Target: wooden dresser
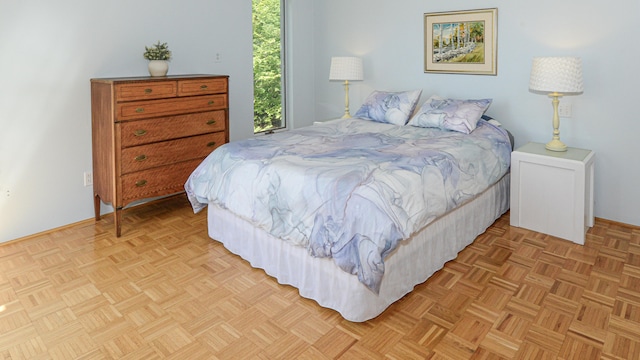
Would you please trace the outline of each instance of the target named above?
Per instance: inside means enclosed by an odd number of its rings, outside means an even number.
[[[121,236],[122,211],[125,206],[139,200],[173,194],[184,191],[184,184],[190,174],[203,159],[217,147],[229,141],[228,122],[228,76],[214,75],[178,75],[162,77],[101,78],[91,79],[93,170],[94,207],[96,221],[100,219],[100,201],[113,206],[116,236]]]

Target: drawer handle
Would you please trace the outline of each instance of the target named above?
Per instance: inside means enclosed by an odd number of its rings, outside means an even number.
[[[135,158],[136,161],[141,162],[146,160],[147,158],[148,157],[144,154],[140,155],[136,157]]]
[[[211,119],[207,121],[207,125],[212,125],[216,124],[216,120],[212,119]]]
[[[147,132],[147,131],[143,129],[139,129],[134,132],[135,137],[136,136],[142,136],[148,133]]]
[[[206,89],[209,87],[206,85],[201,85],[200,88],[202,89]]]
[[[143,91],[147,94],[148,94],[152,93],[152,89],[151,88],[147,88]]]
[[[214,141],[207,143],[207,147],[212,147],[216,146],[217,143]]]
[[[144,112],[144,108],[140,107],[138,109],[137,107],[135,111],[138,113],[142,113]]]
[[[147,180],[140,180],[135,183],[136,187],[142,187],[146,185],[147,184]]]
[[[216,102],[212,100],[208,102],[208,105],[214,105],[215,103]]]

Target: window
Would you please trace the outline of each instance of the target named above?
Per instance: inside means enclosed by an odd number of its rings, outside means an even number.
[[[260,133],[285,128],[286,124],[284,113],[284,60],[284,0],[252,0],[253,21],[253,61],[254,83],[254,133]]]

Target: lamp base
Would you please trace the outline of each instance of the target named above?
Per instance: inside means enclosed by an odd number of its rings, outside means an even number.
[[[341,117],[344,119],[352,118],[351,117],[350,113],[349,100],[349,81],[347,80],[346,79],[344,83],[345,93],[345,111],[343,116]]]
[[[567,151],[567,147],[564,143],[560,141],[560,130],[559,132],[560,121],[558,112],[559,102],[559,98],[564,95],[560,93],[555,92],[548,94],[552,98],[553,114],[553,139],[544,146],[547,150],[559,152]]]
[[[567,147],[564,143],[557,139],[553,139],[552,141],[548,142],[545,146],[546,149],[552,151],[560,152],[567,151]]]

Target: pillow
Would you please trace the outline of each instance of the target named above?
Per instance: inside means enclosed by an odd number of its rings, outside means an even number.
[[[409,125],[420,127],[433,127],[448,130],[456,131],[468,134],[475,129],[478,121],[491,104],[492,99],[467,100],[445,99],[438,96],[434,95],[425,102],[413,118],[409,121]]]
[[[387,123],[404,126],[414,110],[420,97],[422,90],[415,90],[413,91],[396,92],[374,91],[368,96],[361,107],[354,116],[356,117],[384,123]]]

